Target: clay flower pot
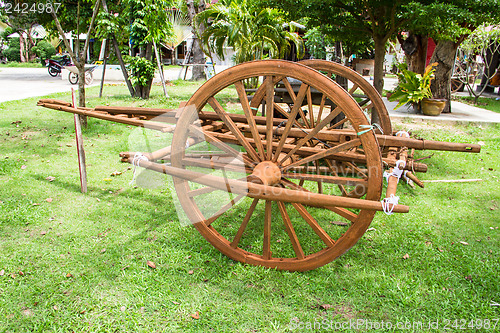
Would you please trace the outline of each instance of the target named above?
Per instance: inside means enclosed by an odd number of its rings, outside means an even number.
[[[433,99],[423,98],[421,102],[421,110],[424,115],[435,116],[436,116],[440,115],[442,111],[443,111],[447,101],[446,99]]]

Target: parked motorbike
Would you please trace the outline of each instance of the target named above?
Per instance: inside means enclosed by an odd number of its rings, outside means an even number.
[[[48,59],[47,61],[48,73],[53,77],[54,77],[61,73],[64,66],[71,65],[71,60],[69,56],[67,55],[63,55],[61,59],[57,60],[53,59]]]

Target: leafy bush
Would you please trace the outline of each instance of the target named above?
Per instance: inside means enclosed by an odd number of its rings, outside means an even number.
[[[45,60],[50,58],[56,54],[56,49],[48,42],[44,40],[42,40],[37,43],[37,45],[32,48],[32,52],[34,52],[40,60],[43,66],[45,64]]]
[[[21,61],[20,52],[20,48],[18,47],[10,47],[4,51],[3,50],[3,54],[7,57],[8,61],[14,61],[19,62]]]
[[[131,80],[134,85],[147,86],[150,81],[154,78],[155,71],[155,67],[153,63],[145,58],[140,57],[136,56],[134,57],[128,56],[124,58],[128,64],[128,68],[130,71],[131,76]]]
[[[21,61],[20,52],[20,43],[19,38],[9,38],[8,41],[8,47],[3,53],[8,60],[9,61],[15,61],[19,62]]]
[[[305,44],[310,54],[316,59],[327,59],[327,54],[326,49],[334,46],[335,41],[329,36],[325,34],[317,27],[310,29],[306,32],[305,36]]]

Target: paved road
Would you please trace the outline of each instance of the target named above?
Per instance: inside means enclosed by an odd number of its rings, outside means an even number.
[[[70,84],[68,80],[63,80],[61,76],[53,77],[50,76],[46,68],[0,68],[0,102],[15,100],[31,97],[42,96],[56,92],[61,92],[70,91],[72,87],[77,87]]]
[[[77,87],[70,84],[67,79],[63,79],[61,76],[51,77],[46,68],[0,68],[0,102],[15,100],[31,97],[44,96],[53,93],[70,91],[72,87]],[[414,114],[405,107],[394,110],[396,102],[389,102],[384,98],[386,105],[391,117],[418,118],[426,120],[461,121],[484,122],[500,122],[500,114],[453,101],[451,114],[443,114],[438,117],[425,116],[421,114]],[[165,70],[165,77],[170,80],[178,78],[179,69]],[[397,79],[391,78],[386,78],[384,88],[390,89],[397,84]],[[96,74],[92,85],[99,85],[100,74]],[[371,80],[367,76],[366,80]]]
[[[71,85],[66,77],[59,76],[55,77],[51,77],[48,73],[47,68],[0,68],[0,102],[23,99],[30,97],[44,96],[53,93],[70,91],[73,86],[76,90],[78,85]],[[168,80],[178,79],[179,69],[177,69],[165,70],[165,78]],[[94,73],[94,81],[90,86],[99,85],[102,72],[96,70]],[[111,75],[111,81],[108,77],[110,76],[108,71],[106,81],[115,82]],[[158,73],[155,77],[155,81],[160,82]]]

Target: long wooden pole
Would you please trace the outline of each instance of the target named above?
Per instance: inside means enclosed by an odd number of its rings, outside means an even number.
[[[268,186],[245,181],[235,180],[183,169],[142,160],[137,162],[139,166],[176,177],[193,181],[193,180],[200,184],[227,191],[229,186],[231,193],[240,194],[244,194],[252,198],[257,198],[267,200],[271,200],[304,204],[309,206],[320,207],[333,206],[360,209],[368,209],[378,211],[384,211],[381,202],[347,197],[340,197],[314,193],[306,193],[306,192]],[[409,207],[402,205],[395,205],[393,211],[399,213],[405,213],[409,212]]]

